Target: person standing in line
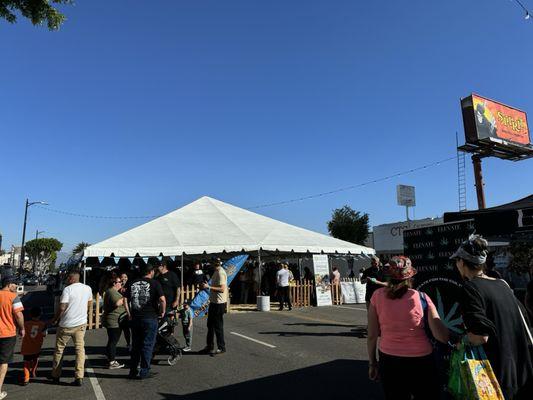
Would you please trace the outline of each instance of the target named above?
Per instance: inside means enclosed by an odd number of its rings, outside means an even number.
[[[479,235],[471,235],[450,258],[455,260],[457,268],[461,276],[465,281],[462,287],[459,302],[467,334],[464,340],[474,346],[482,345],[506,400],[515,399],[533,399],[533,358],[531,352],[531,345],[527,329],[527,314],[509,286],[504,280],[491,278],[485,274],[483,269],[486,261],[488,250],[488,242]]]
[[[226,348],[224,339],[223,320],[223,316],[226,311],[228,293],[227,280],[227,275],[220,260],[215,261],[215,270],[211,280],[211,284],[205,283],[201,285],[201,289],[209,289],[209,303],[207,323],[208,330],[206,339],[207,343],[205,348],[200,353],[214,355],[226,353]],[[216,350],[213,343],[216,335],[217,348]]]
[[[67,276],[67,286],[63,289],[58,310],[52,322],[53,325],[59,324],[56,334],[56,340],[51,378],[54,383],[59,384],[62,368],[63,355],[65,348],[70,340],[73,339],[76,353],[75,374],[75,379],[73,383],[76,386],[83,386],[85,357],[84,338],[87,323],[88,309],[92,309],[92,291],[90,287],[84,284],[80,283],[80,271],[70,271]]]
[[[185,352],[191,351],[193,328],[193,322],[194,314],[189,304],[189,300],[184,302],[183,308],[180,311],[180,316],[182,324],[183,331],[183,335],[185,340],[186,346],[183,350]]]
[[[22,304],[16,292],[17,288],[14,276],[8,275],[2,279],[2,288],[0,291],[0,400],[7,397],[7,393],[2,389],[8,366],[12,359],[16,342],[17,329],[18,327],[20,337],[24,338],[25,334],[23,313],[24,309]]]
[[[242,304],[246,304],[248,303],[248,299],[250,283],[249,284],[250,278],[250,271],[247,269],[241,269],[238,276],[239,286],[239,293],[240,299],[239,303]]]
[[[276,275],[277,286],[278,290],[279,300],[280,305],[279,306],[279,310],[282,311],[284,307],[285,301],[288,306],[288,310],[290,311],[292,310],[292,306],[290,298],[289,289],[289,283],[290,275],[287,264],[281,264],[279,270]]]
[[[126,296],[127,301],[124,304],[130,323],[132,334],[132,348],[131,353],[129,379],[144,379],[152,377],[150,370],[150,366],[156,339],[158,324],[158,316],[163,318],[166,310],[166,300],[160,283],[154,279],[154,267],[150,264],[145,264],[140,267],[141,278],[132,281],[126,291]],[[138,367],[140,361],[140,371]]]
[[[371,262],[371,266],[364,271],[361,279],[361,283],[366,284],[365,302],[367,310],[369,309],[371,297],[376,290],[383,287],[387,287],[387,283],[384,276],[381,265],[380,260],[376,255],[372,255]]]
[[[181,282],[180,279],[176,273],[168,269],[167,261],[163,259],[158,267],[158,274],[156,280],[160,283],[166,300],[167,312],[178,307],[180,299]]]
[[[420,400],[439,399],[440,390],[435,361],[433,355],[433,348],[424,328],[424,314],[426,313],[431,334],[438,340],[446,344],[449,338],[448,330],[440,318],[429,296],[412,289],[411,279],[416,273],[409,258],[402,256],[391,258],[389,270],[390,280],[387,287],[377,289],[372,296],[368,314],[368,333],[367,346],[369,361],[368,375],[371,380],[381,379],[386,400]],[[405,379],[405,370],[417,379]],[[422,306],[422,297],[426,297],[427,309]],[[377,362],[377,349],[379,353],[379,368]]]
[[[103,317],[102,325],[106,328],[108,339],[106,347],[106,354],[108,361],[108,369],[116,369],[123,368],[124,364],[119,363],[116,359],[116,347],[120,339],[122,331],[119,322],[121,318],[126,319],[127,315],[124,306],[124,298],[120,293],[120,289],[122,285],[122,280],[114,274],[110,278],[110,280],[107,285],[108,287],[104,294]]]
[[[129,319],[127,318],[127,314],[123,314],[119,320],[119,325],[124,335],[124,336],[128,350],[131,351],[131,333],[129,325]],[[121,283],[119,293],[123,296],[125,295],[128,282],[129,279],[127,273],[123,272],[120,275]]]
[[[190,284],[194,285],[195,286],[200,285],[206,281],[207,280],[201,265],[199,262],[196,262],[193,267],[193,270],[191,271],[189,280]]]

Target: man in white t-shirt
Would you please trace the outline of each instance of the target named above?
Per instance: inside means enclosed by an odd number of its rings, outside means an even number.
[[[277,287],[280,305],[279,308],[280,312],[283,309],[285,301],[288,305],[288,311],[292,310],[292,305],[290,300],[289,287],[289,283],[291,274],[287,264],[281,264],[279,270],[276,275],[277,281]]]
[[[60,300],[59,308],[52,323],[59,325],[56,334],[56,341],[51,378],[55,383],[58,383],[61,375],[61,367],[64,349],[72,337],[74,343],[76,356],[75,371],[75,381],[72,383],[76,386],[82,386],[83,382],[85,357],[84,338],[87,322],[88,309],[91,305],[92,299],[92,291],[90,287],[84,284],[80,283],[80,273],[77,271],[71,271],[67,277],[67,285],[63,290]]]

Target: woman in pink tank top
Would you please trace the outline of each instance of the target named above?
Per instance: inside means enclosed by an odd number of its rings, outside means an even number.
[[[424,329],[424,313],[419,292],[411,288],[411,279],[416,273],[409,258],[402,256],[391,258],[388,269],[389,283],[387,287],[376,290],[371,299],[368,314],[368,335],[367,344],[369,359],[369,377],[372,381],[381,378],[386,399],[437,399],[439,395],[439,388],[434,360],[432,355],[433,349]],[[429,296],[424,294],[427,304],[429,327],[434,337],[445,344],[448,340],[448,330],[442,322]],[[377,351],[379,355],[379,366],[377,359]]]

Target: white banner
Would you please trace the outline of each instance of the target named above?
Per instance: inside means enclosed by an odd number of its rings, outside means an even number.
[[[342,303],[346,304],[358,304],[365,303],[366,285],[358,281],[352,282],[341,282]]]
[[[355,287],[353,282],[341,282],[342,303],[345,304],[355,304],[357,303],[356,298]]]
[[[323,306],[332,305],[332,301],[331,294],[329,276],[329,270],[328,255],[313,255],[313,264],[315,280],[317,302],[317,306]]]

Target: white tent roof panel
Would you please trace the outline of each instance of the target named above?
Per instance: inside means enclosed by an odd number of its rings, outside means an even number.
[[[209,197],[203,197],[177,210],[89,247],[84,252],[84,257],[102,256],[129,257],[137,255],[148,256],[171,255],[213,253],[246,251],[250,252],[259,250],[304,253],[308,252],[312,253],[375,254],[373,249],[348,242],[281,222],[223,202]]]

